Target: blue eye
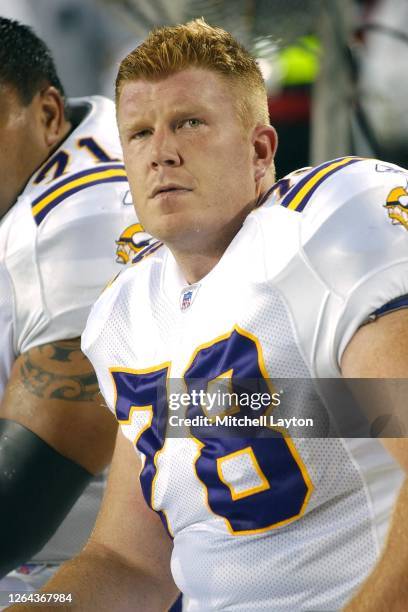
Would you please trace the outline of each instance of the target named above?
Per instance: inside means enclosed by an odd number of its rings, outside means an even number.
[[[179,127],[182,127],[195,128],[202,124],[202,122],[200,119],[194,118],[189,118],[180,122]]]

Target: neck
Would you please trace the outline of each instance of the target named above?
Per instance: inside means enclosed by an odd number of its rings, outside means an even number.
[[[241,228],[247,216],[256,207],[273,184],[274,180],[265,179],[261,186],[256,200],[251,202],[249,206],[241,212],[241,215],[234,219],[229,226],[223,228],[222,232],[218,233],[214,233],[209,237],[205,235],[200,243],[198,235],[195,235],[188,245],[182,245],[185,247],[181,249],[179,244],[175,245],[167,244],[175,259],[184,277],[189,284],[196,283],[206,276],[219,262],[228,247]]]
[[[188,284],[193,284],[199,281],[207,275],[217,264],[220,260],[227,247],[221,252],[202,253],[175,252],[173,249],[172,252],[181,271]]]

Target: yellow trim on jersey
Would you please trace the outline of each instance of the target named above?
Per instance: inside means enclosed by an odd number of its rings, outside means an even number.
[[[68,182],[60,187],[57,186],[53,191],[38,202],[32,209],[33,215],[35,216],[56,199],[68,191],[75,188],[91,183],[96,180],[102,181],[109,178],[116,177],[126,177],[125,169],[119,167],[117,168],[97,172],[97,169],[92,173]]]
[[[327,166],[311,177],[299,191],[290,203],[286,208],[293,210],[296,210],[303,200],[318,181],[320,181],[323,177],[331,172],[336,169],[348,164],[351,161],[357,159],[353,156],[351,156],[335,162]]]

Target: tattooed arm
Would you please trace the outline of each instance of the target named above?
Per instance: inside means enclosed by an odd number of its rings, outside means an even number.
[[[56,342],[31,349],[15,361],[0,408],[0,577],[38,553],[55,532],[94,474],[98,473],[110,462],[117,428],[113,417],[103,403],[91,365],[81,352],[79,339]],[[66,554],[64,547],[68,546],[71,538],[77,542],[86,537],[89,512],[84,516],[77,513],[80,523],[72,521],[56,548],[43,554]]]
[[[0,407],[0,417],[15,421],[31,430],[61,454],[77,463],[93,474],[100,472],[111,461],[116,431],[116,423],[110,412],[103,404],[103,399],[98,390],[97,382],[91,365],[80,349],[80,338],[70,340],[60,341],[34,348],[19,356],[14,364],[4,397]]]

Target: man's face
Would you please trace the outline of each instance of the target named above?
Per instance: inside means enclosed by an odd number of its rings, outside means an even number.
[[[224,248],[239,229],[256,196],[254,173],[254,152],[249,131],[245,132],[234,105],[234,91],[221,76],[210,70],[190,68],[158,81],[137,80],[125,83],[121,92],[118,105],[118,121],[125,161],[130,184],[139,219],[147,231],[176,249],[201,251],[217,245]]]
[[[0,84],[0,218],[16,200],[31,175],[47,156],[47,150],[42,137],[43,132],[36,108],[35,100],[27,106],[23,105],[16,91],[12,86],[5,84]]]

